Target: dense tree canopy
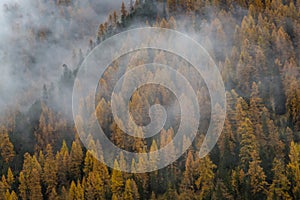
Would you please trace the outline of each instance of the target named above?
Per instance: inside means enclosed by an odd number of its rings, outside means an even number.
[[[10,200],[21,199],[25,200],[54,199],[124,199],[128,200],[147,199],[300,199],[300,193],[300,18],[300,1],[282,0],[251,1],[245,0],[185,0],[156,0],[138,0],[129,4],[122,3],[119,10],[112,13],[106,22],[101,22],[95,28],[95,39],[89,40],[89,49],[87,53],[74,49],[73,61],[76,69],[71,70],[66,64],[61,78],[55,86],[44,85],[41,92],[42,96],[27,112],[16,107],[7,111],[0,120],[0,168],[2,177],[0,181],[0,199]],[[180,118],[176,109],[178,103],[172,91],[156,86],[148,86],[140,88],[133,94],[128,107],[132,110],[134,120],[139,124],[149,124],[148,110],[150,105],[158,104],[165,105],[169,118],[160,133],[152,138],[143,139],[129,136],[121,130],[112,116],[110,97],[115,85],[124,72],[138,65],[154,62],[168,64],[188,77],[196,91],[200,104],[204,105],[201,111],[201,122],[196,139],[184,155],[167,167],[154,172],[139,174],[124,173],[118,170],[123,164],[132,169],[145,167],[145,160],[125,160],[122,154],[114,163],[114,169],[109,168],[97,160],[94,155],[101,156],[103,143],[92,136],[96,122],[90,122],[87,126],[88,133],[79,133],[88,138],[89,150],[83,146],[72,121],[60,113],[61,109],[70,107],[68,99],[78,69],[84,57],[98,44],[110,36],[137,25],[136,24],[187,31],[196,37],[200,37],[203,44],[208,50],[220,70],[226,87],[227,99],[227,115],[222,134],[216,146],[207,157],[199,159],[198,154],[209,121],[210,103],[207,89],[201,78],[197,77],[195,71],[189,63],[167,52],[149,49],[131,53],[126,57],[113,62],[100,80],[96,98],[97,106],[93,108],[92,97],[83,98],[80,109],[93,109],[108,138],[117,146],[126,150],[139,153],[155,151],[169,144],[172,151],[170,155],[178,150],[172,140],[178,129]],[[67,0],[57,0],[54,5],[70,20],[83,13],[76,8],[77,1]],[[151,71],[143,78],[159,76],[172,81],[172,77],[164,71]],[[150,164],[154,166],[168,154],[161,157],[149,157]],[[46,33],[40,32],[38,37],[31,40],[45,40]],[[127,88],[132,82],[124,80],[122,87]],[[126,104],[122,98],[118,97],[118,104]],[[144,134],[141,129],[134,129],[140,136]],[[185,137],[180,146],[191,140]],[[78,30],[78,34],[84,35],[86,30]],[[45,1],[39,1],[41,10]],[[60,108],[55,107],[59,98]],[[87,25],[81,29],[91,28]],[[73,87],[80,87],[81,83]],[[112,151],[111,156],[116,157]],[[79,122],[83,119],[77,118]]]

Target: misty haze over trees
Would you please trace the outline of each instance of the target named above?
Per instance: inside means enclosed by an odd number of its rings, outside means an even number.
[[[95,0],[83,1],[76,0],[39,1],[8,2],[0,8],[0,52],[1,64],[0,85],[0,167],[2,178],[0,182],[0,199],[71,199],[238,199],[300,199],[300,31],[300,1],[284,0],[236,0],[142,0],[122,2],[118,1],[106,5]],[[184,75],[191,83],[196,92],[201,110],[201,120],[197,136],[192,145],[180,159],[167,167],[154,172],[138,174],[124,173],[108,167],[94,158],[94,153],[103,151],[103,144],[91,136],[96,122],[91,122],[85,135],[89,142],[89,151],[83,146],[75,129],[71,109],[73,83],[79,67],[88,53],[107,38],[128,29],[145,26],[151,26],[178,30],[187,34],[202,44],[209,52],[220,70],[226,87],[227,105],[227,116],[221,137],[212,152],[204,158],[200,159],[197,154],[200,148],[208,126],[211,103],[206,85],[190,64],[183,59],[166,52],[152,49],[133,52],[114,61],[99,81],[100,86],[95,97],[88,97],[82,100],[82,108],[87,107],[92,110],[92,101],[96,99],[96,115],[107,136],[117,146],[128,151],[140,153],[154,151],[170,143],[177,131],[180,121],[178,102],[170,90],[154,85],[149,85],[138,89],[133,95],[129,106],[137,124],[149,124],[148,105],[160,104],[166,107],[168,118],[164,127],[158,135],[145,139],[131,137],[121,131],[112,117],[110,101],[111,94],[117,81],[125,71],[139,65],[152,62],[168,64]],[[131,167],[144,167],[144,160],[125,160],[121,157],[115,160],[115,167],[130,163]],[[163,71],[152,71],[148,76],[161,76],[173,82],[171,77]],[[182,143],[187,142],[190,138],[186,138]],[[158,158],[152,162],[159,162]]]

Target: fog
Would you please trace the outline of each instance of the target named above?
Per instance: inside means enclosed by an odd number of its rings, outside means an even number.
[[[4,110],[11,105],[20,105],[19,109],[26,109],[30,107],[32,103],[42,95],[43,85],[59,82],[64,70],[63,66],[68,66],[69,69],[76,69],[80,60],[80,50],[84,57],[89,50],[89,41],[95,39],[99,24],[107,20],[109,14],[115,10],[120,11],[122,0],[116,0],[112,1],[108,0],[92,0],[86,1],[72,0],[72,5],[56,5],[56,0],[47,1],[43,0],[2,0],[0,4],[0,58],[1,62],[0,67],[0,112]],[[241,23],[243,16],[247,15],[247,10],[241,9],[236,16],[223,15],[217,16],[212,9],[208,8],[204,12],[208,21],[203,20],[200,24],[199,31],[196,32],[185,26],[186,22],[191,19],[185,15],[181,17],[177,16],[177,30],[189,35],[201,43],[210,53],[214,51],[222,56],[213,59],[218,60],[223,59],[230,54],[233,44],[233,38],[236,22]],[[222,33],[216,37],[216,31],[219,27],[223,28],[227,36],[225,41]],[[241,96],[250,96],[240,91],[238,91]],[[127,27],[132,28],[137,24],[131,24]],[[140,22],[138,18],[134,21]],[[126,4],[128,10],[128,0]],[[215,25],[210,27],[210,23]]]
[[[95,38],[98,26],[106,20],[108,15],[115,10],[119,10],[122,0],[116,0],[112,1],[108,0],[72,1],[74,5],[66,6],[56,6],[55,1],[33,0],[2,0],[0,4],[0,58],[1,62],[0,67],[0,112],[11,105],[17,104],[21,104],[21,107],[27,108],[36,99],[40,97],[43,85],[58,81],[63,71],[62,65],[66,64],[69,68],[73,69],[78,62],[78,59],[74,59],[74,55],[78,56],[80,48],[85,55],[89,46],[89,40]]]

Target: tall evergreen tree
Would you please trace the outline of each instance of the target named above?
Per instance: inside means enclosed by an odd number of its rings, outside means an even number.
[[[57,172],[58,174],[58,167],[57,162],[54,157],[53,152],[52,146],[49,143],[47,146],[46,153],[45,162],[43,170],[43,179],[42,179],[45,185],[46,189],[46,194],[49,195],[52,191],[52,190],[56,188],[58,181]]]
[[[299,199],[300,197],[300,145],[293,142],[291,142],[290,149],[289,157],[290,161],[287,166],[289,171],[289,174],[291,178],[291,185],[294,199]]]
[[[80,179],[81,177],[81,169],[83,162],[83,154],[82,149],[80,144],[79,139],[76,139],[72,144],[69,161],[69,165],[70,177],[74,180]]]
[[[284,163],[280,160],[276,158],[275,157],[273,164],[273,168],[272,170],[274,174],[273,180],[271,185],[269,189],[268,195],[268,199],[292,199],[288,192],[290,188],[290,182],[287,177],[285,168]]]
[[[208,155],[204,158],[200,159],[199,158],[197,159],[195,164],[196,166],[195,172],[197,176],[197,178],[195,184],[197,188],[200,192],[199,197],[199,199],[204,199],[208,198],[211,194],[214,185],[213,181],[215,176],[214,174],[214,170],[216,167],[216,165],[212,163]]]
[[[112,172],[111,183],[111,189],[112,193],[115,198],[119,199],[123,198],[124,186],[124,180],[122,174],[122,172],[117,169],[119,169],[119,165],[116,159],[114,162],[114,168]]]
[[[14,147],[9,138],[8,132],[7,132],[6,128],[2,127],[0,127],[0,145],[0,150],[2,159],[7,163],[11,161],[14,157],[15,156]]]
[[[41,188],[41,177],[42,169],[35,156],[31,157],[27,152],[24,156],[24,160],[23,167],[22,171],[21,171],[19,179],[20,183],[19,187],[20,195],[23,200],[32,199],[37,199],[35,200],[43,199]]]
[[[127,181],[126,179],[125,187],[124,196],[124,200],[136,200],[140,199],[140,198],[137,186],[134,180],[132,179],[128,179]]]

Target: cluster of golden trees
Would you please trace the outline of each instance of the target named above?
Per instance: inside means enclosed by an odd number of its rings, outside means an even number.
[[[186,76],[196,90],[201,111],[202,118],[199,133],[193,144],[179,160],[165,168],[154,172],[139,174],[124,173],[116,169],[123,165],[130,163],[131,167],[143,167],[146,163],[142,160],[125,161],[121,156],[114,161],[115,169],[111,169],[94,158],[95,153],[101,154],[103,144],[90,136],[95,122],[90,122],[87,134],[90,150],[86,150],[81,143],[73,125],[51,107],[51,94],[45,89],[44,99],[33,109],[29,120],[18,111],[9,111],[5,116],[1,116],[0,143],[1,157],[0,164],[2,176],[0,183],[0,199],[10,200],[19,199],[68,199],[72,200],[95,199],[282,199],[300,199],[300,76],[299,72],[300,34],[300,2],[275,0],[257,1],[233,0],[219,1],[188,0],[184,1],[169,0],[160,2],[165,5],[165,19],[155,15],[156,20],[146,22],[151,25],[174,29],[185,29],[201,37],[204,45],[215,60],[222,74],[227,90],[227,116],[222,134],[217,144],[209,156],[201,159],[197,155],[209,120],[210,106],[207,89],[190,65],[183,60],[162,51],[147,50],[133,53],[126,59],[121,58],[113,63],[99,82],[102,86],[95,97],[98,103],[95,109],[99,122],[109,138],[119,147],[129,151],[140,152],[155,151],[171,142],[180,122],[180,117],[171,105],[177,105],[171,92],[158,86],[148,86],[140,89],[133,95],[129,106],[137,122],[144,124],[148,122],[147,113],[149,106],[157,103],[173,109],[167,111],[173,118],[168,120],[160,134],[150,139],[141,139],[128,136],[120,130],[112,117],[110,105],[110,97],[116,83],[124,71],[134,66],[151,62],[167,64],[175,67],[177,71]],[[130,12],[123,2],[120,17],[116,11],[109,17],[107,22],[99,26],[96,42],[90,41],[90,49],[105,38],[130,24],[138,10],[145,7],[138,0]],[[22,135],[26,131],[34,142],[33,147],[26,152],[22,146]],[[148,72],[147,76],[162,76],[169,80],[175,80],[164,71]],[[88,97],[82,103],[91,110],[93,98]],[[72,76],[66,68],[62,83]],[[74,55],[74,59],[82,60],[81,56]],[[56,1],[62,5],[70,1]],[[131,83],[124,81],[123,87]],[[157,157],[152,164],[160,161]],[[119,104],[124,103],[120,97]]]
[[[1,156],[4,160],[5,172],[0,182],[0,195],[1,199],[48,199],[164,199],[168,198],[181,199],[241,199],[260,199],[264,198],[273,199],[298,199],[300,194],[300,180],[299,176],[300,162],[300,145],[292,141],[292,131],[288,128],[284,134],[287,138],[283,140],[279,140],[278,129],[270,118],[266,125],[267,132],[263,132],[263,124],[255,123],[255,120],[250,120],[242,107],[246,105],[240,97],[236,104],[236,119],[238,127],[235,132],[227,120],[222,137],[218,144],[219,154],[217,165],[213,163],[209,156],[200,159],[192,148],[187,151],[183,158],[164,169],[150,173],[140,174],[123,173],[117,169],[127,161],[121,159],[115,160],[114,169],[110,169],[96,159],[93,152],[84,150],[78,138],[72,143],[70,150],[64,141],[61,148],[56,154],[49,143],[45,150],[31,155],[25,152],[22,170],[13,172],[9,166],[14,167],[12,160],[15,156],[10,139],[6,140],[8,145],[1,146]],[[264,163],[269,157],[264,159],[264,153],[274,158],[270,167],[268,163]],[[151,147],[151,151],[155,151],[157,147],[155,141]],[[98,143],[91,140],[90,145],[97,147]],[[7,131],[2,132],[3,137],[7,137]],[[290,149],[285,159],[286,148]],[[146,165],[139,160],[138,165]],[[162,134],[173,134],[169,131]],[[270,172],[263,170],[270,168]]]

